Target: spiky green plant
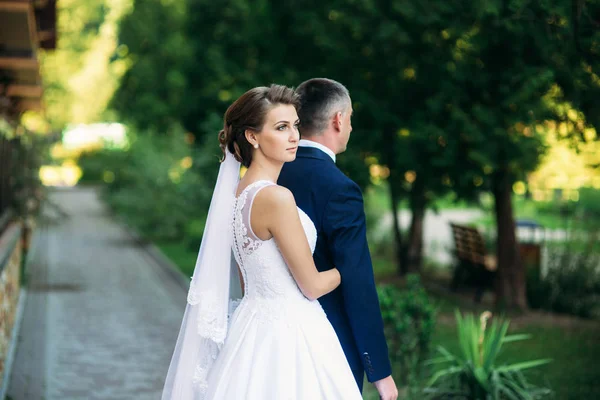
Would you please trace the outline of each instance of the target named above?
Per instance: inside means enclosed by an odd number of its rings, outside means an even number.
[[[486,311],[481,315],[479,323],[471,313],[462,317],[459,312],[455,311],[460,349],[460,355],[454,355],[440,345],[437,349],[440,357],[428,360],[427,364],[439,367],[427,384],[426,392],[431,399],[505,400],[530,400],[544,398],[552,392],[548,389],[535,386],[526,381],[523,370],[540,366],[549,363],[551,359],[542,359],[527,361],[506,365],[498,365],[498,357],[504,344],[528,339],[531,335],[523,334],[507,335],[509,324],[508,320],[492,320],[491,324],[487,326],[491,313]]]

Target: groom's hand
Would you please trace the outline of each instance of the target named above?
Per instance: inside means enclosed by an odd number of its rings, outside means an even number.
[[[379,394],[381,400],[397,400],[398,396],[398,391],[395,383],[391,375],[378,381],[374,382],[374,386],[375,386]]]

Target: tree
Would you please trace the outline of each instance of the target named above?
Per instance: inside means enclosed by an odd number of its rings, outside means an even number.
[[[544,147],[535,125],[557,114],[552,104],[558,82],[564,96],[585,110],[596,110],[590,96],[597,88],[594,56],[597,52],[597,35],[590,33],[598,1],[553,5],[515,0],[468,3],[456,0],[432,3],[401,0],[390,2],[381,0],[345,1],[298,0],[283,2],[237,0],[216,3],[205,0],[189,0],[186,6],[169,7],[155,1],[136,6],[134,14],[124,21],[121,37],[131,53],[132,67],[114,104],[141,125],[162,127],[181,122],[202,143],[215,140],[224,110],[233,99],[251,87],[275,82],[290,85],[315,76],[326,76],[343,82],[350,89],[355,105],[355,129],[349,150],[340,159],[341,167],[366,184],[365,174],[371,164],[380,164],[389,174],[390,199],[400,274],[419,269],[421,262],[424,212],[435,197],[452,191],[462,198],[473,199],[478,192],[490,190],[496,199],[500,283],[498,300],[524,308],[524,273],[518,259],[511,198],[512,184],[534,168]],[[402,200],[409,201],[413,214],[408,240],[402,234],[396,212]],[[556,43],[557,38],[576,37],[580,53]],[[575,10],[578,35],[569,33],[570,9]],[[571,72],[586,85],[564,83]]]
[[[447,66],[454,61],[455,43],[453,39],[470,26],[456,16],[462,2],[448,2],[429,4],[407,1],[389,2],[373,0],[360,2],[303,2],[302,12],[295,16],[294,24],[312,65],[310,72],[327,71],[326,76],[339,80],[349,87],[355,104],[355,129],[348,153],[339,159],[362,159],[362,169],[367,164],[381,164],[389,174],[387,181],[390,192],[390,207],[394,221],[393,227],[400,275],[421,268],[424,211],[435,197],[457,188],[457,184],[468,181],[471,185],[464,185],[465,196],[472,193],[473,180],[479,172],[479,168],[467,159],[461,165],[464,176],[456,183],[450,174],[461,151],[459,143],[447,141],[450,105],[459,88],[452,77],[456,70]],[[396,211],[403,199],[408,199],[413,215],[408,240],[404,240]]]
[[[548,32],[547,21],[553,17],[555,10],[542,3],[516,1],[482,4],[474,7],[475,22],[473,30],[462,39],[468,44],[463,53],[461,80],[465,95],[458,106],[470,118],[464,119],[462,129],[469,138],[470,157],[480,163],[489,178],[487,182],[494,196],[497,231],[498,274],[496,296],[497,302],[522,309],[527,308],[525,289],[525,272],[520,260],[516,237],[514,215],[511,199],[513,183],[535,168],[544,149],[540,134],[535,128],[537,123],[553,116],[553,112],[544,98],[553,89],[555,74],[547,59],[556,49]]]
[[[130,0],[65,0],[58,3],[58,28],[59,36],[57,49],[41,54],[41,73],[44,78],[44,94],[45,114],[53,131],[60,131],[68,124],[97,122],[105,119],[107,105],[118,85],[118,81],[125,69],[125,64],[120,59],[112,59],[117,47],[116,28],[121,17],[129,6]]]
[[[568,2],[559,3],[556,7],[556,12],[549,21],[549,33],[556,47],[556,51],[552,53],[548,60],[555,71],[556,81],[561,90],[563,100],[569,102],[574,109],[584,112],[586,122],[600,132],[600,104],[597,100],[600,95],[600,0],[572,0]],[[584,129],[577,128],[577,132],[584,141]],[[565,112],[558,115],[565,121],[569,120]]]
[[[312,8],[322,11],[312,15],[313,21],[299,20],[298,26],[310,26],[319,51],[313,53],[332,70],[337,65],[353,66],[336,70],[342,82],[348,83],[356,103],[356,130],[368,127],[369,134],[358,140],[356,133],[352,142],[359,145],[364,159],[373,159],[388,166],[391,203],[394,215],[402,195],[409,197],[413,214],[409,245],[403,243],[397,219],[394,225],[401,274],[419,264],[422,216],[429,199],[451,188],[461,197],[471,197],[479,190],[489,190],[494,194],[499,258],[498,301],[520,308],[526,308],[524,272],[519,259],[511,200],[512,184],[534,168],[544,147],[534,124],[555,115],[546,98],[555,84],[555,72],[548,60],[558,52],[548,25],[563,15],[565,9],[516,0],[479,3],[450,2],[427,4],[404,1],[391,3],[373,0],[356,3],[336,2]],[[323,8],[329,8],[328,18],[323,18]]]
[[[143,131],[150,130],[165,133],[175,124],[179,124],[188,100],[185,96],[185,90],[188,80],[184,72],[190,57],[189,41],[185,34],[186,12],[186,2],[149,0],[147,1],[135,1],[129,13],[122,18],[119,31],[119,46],[114,55],[116,60],[121,59],[128,63],[128,68],[122,79],[119,87],[113,97],[110,105],[124,121]]]
[[[497,227],[498,271],[497,302],[523,309],[527,307],[525,292],[525,271],[519,259],[511,197],[513,182],[535,168],[544,149],[537,124],[547,119],[565,118],[567,114],[552,104],[561,99],[561,92],[555,90],[557,82],[566,100],[570,100],[597,124],[598,104],[590,99],[598,96],[598,85],[594,83],[594,72],[598,68],[597,47],[599,35],[591,29],[595,22],[589,17],[600,10],[597,1],[588,2],[576,1],[551,4],[514,1],[475,5],[476,32],[466,40],[474,47],[466,55],[464,87],[469,95],[463,107],[468,110],[470,105],[472,119],[465,126],[476,141],[474,155],[489,172],[491,190],[494,195]],[[583,124],[573,131],[585,132]],[[477,136],[476,131],[487,133],[486,137]]]
[[[223,114],[229,104],[242,93],[255,86],[267,86],[272,83],[277,83],[292,86],[299,83],[300,72],[306,64],[298,55],[298,47],[303,45],[298,39],[294,22],[294,13],[303,11],[290,8],[286,2],[258,1],[233,1],[217,2],[206,0],[190,0],[186,30],[190,43],[192,58],[185,75],[189,77],[186,93],[186,97],[189,101],[185,111],[184,125],[199,138],[207,136],[214,139],[214,134],[221,128]]]

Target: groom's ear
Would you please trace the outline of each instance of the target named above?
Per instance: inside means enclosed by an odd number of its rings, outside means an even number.
[[[341,131],[342,125],[342,113],[338,111],[338,112],[335,113],[333,117],[333,126],[336,131]]]

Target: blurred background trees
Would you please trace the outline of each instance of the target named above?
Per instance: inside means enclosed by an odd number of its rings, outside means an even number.
[[[214,139],[227,105],[249,88],[274,82],[294,86],[311,77],[327,76],[348,86],[355,104],[354,131],[349,148],[339,159],[339,166],[368,191],[375,187],[391,217],[395,266],[398,275],[422,271],[424,260],[424,226],[426,213],[444,199],[477,203],[488,194],[493,200],[495,249],[498,255],[497,302],[520,308],[527,308],[525,270],[519,256],[512,199],[516,189],[540,200],[548,190],[540,177],[555,173],[548,155],[560,148],[572,155],[572,148],[586,157],[584,168],[590,176],[598,176],[597,142],[599,79],[598,75],[600,1],[533,2],[521,0],[466,3],[458,1],[427,3],[404,0],[323,1],[297,0],[282,2],[242,0],[219,2],[205,0],[91,1],[70,0],[61,2],[61,20],[75,21],[62,29],[60,50],[44,59],[49,121],[57,129],[70,123],[115,120],[127,124],[131,155],[137,146],[144,146],[148,164],[155,160],[164,179],[169,180],[179,192],[187,174],[198,182],[194,207],[189,210],[193,228],[182,226],[166,236],[188,235],[190,230],[201,236],[204,209],[211,192],[200,188],[212,186],[219,150]],[[134,191],[141,186],[126,171],[131,158],[120,167],[109,167],[108,179],[116,198],[137,198]],[[403,227],[398,209],[410,209],[410,223]],[[153,228],[156,232],[171,207],[165,207]],[[178,178],[173,178],[173,165],[185,165]],[[589,179],[577,186],[599,186],[600,181]],[[179,155],[163,160],[160,154],[165,152]],[[155,179],[148,168],[147,186]],[[175,151],[181,143],[190,150]],[[522,191],[523,182],[532,184]]]
[[[45,114],[22,114],[21,127],[46,139],[25,144],[38,150],[26,179],[32,180],[48,141],[62,131],[62,139],[48,151],[52,157],[41,170],[41,178],[59,184],[100,184],[106,201],[116,214],[161,248],[189,277],[192,273],[221,154],[216,139],[227,106],[250,87],[277,83],[294,86],[311,77],[328,77],[342,82],[351,92],[354,111],[352,136],[348,150],[338,158],[338,166],[364,188],[369,237],[380,296],[392,356],[407,398],[423,398],[422,379],[430,367],[424,363],[434,343],[450,344],[449,316],[455,305],[480,311],[467,289],[455,296],[445,290],[458,260],[448,222],[476,225],[482,237],[482,259],[496,255],[495,292],[483,302],[517,310],[531,308],[592,318],[600,318],[600,207],[600,102],[600,0],[525,1],[507,0],[425,2],[412,0],[255,0],[62,0],[58,1],[59,47],[51,53],[40,52],[44,87]],[[539,323],[534,344],[509,346],[509,359],[518,361],[525,352],[532,360],[551,347],[553,356],[565,363],[581,362],[577,373],[565,374],[560,363],[547,372],[561,398],[593,398],[594,367],[598,357],[588,333],[579,331],[566,347],[567,330]],[[532,259],[525,249],[522,222],[536,230],[531,237],[544,241]],[[0,136],[11,138],[17,127],[0,124]],[[431,237],[445,239],[435,250]]]

